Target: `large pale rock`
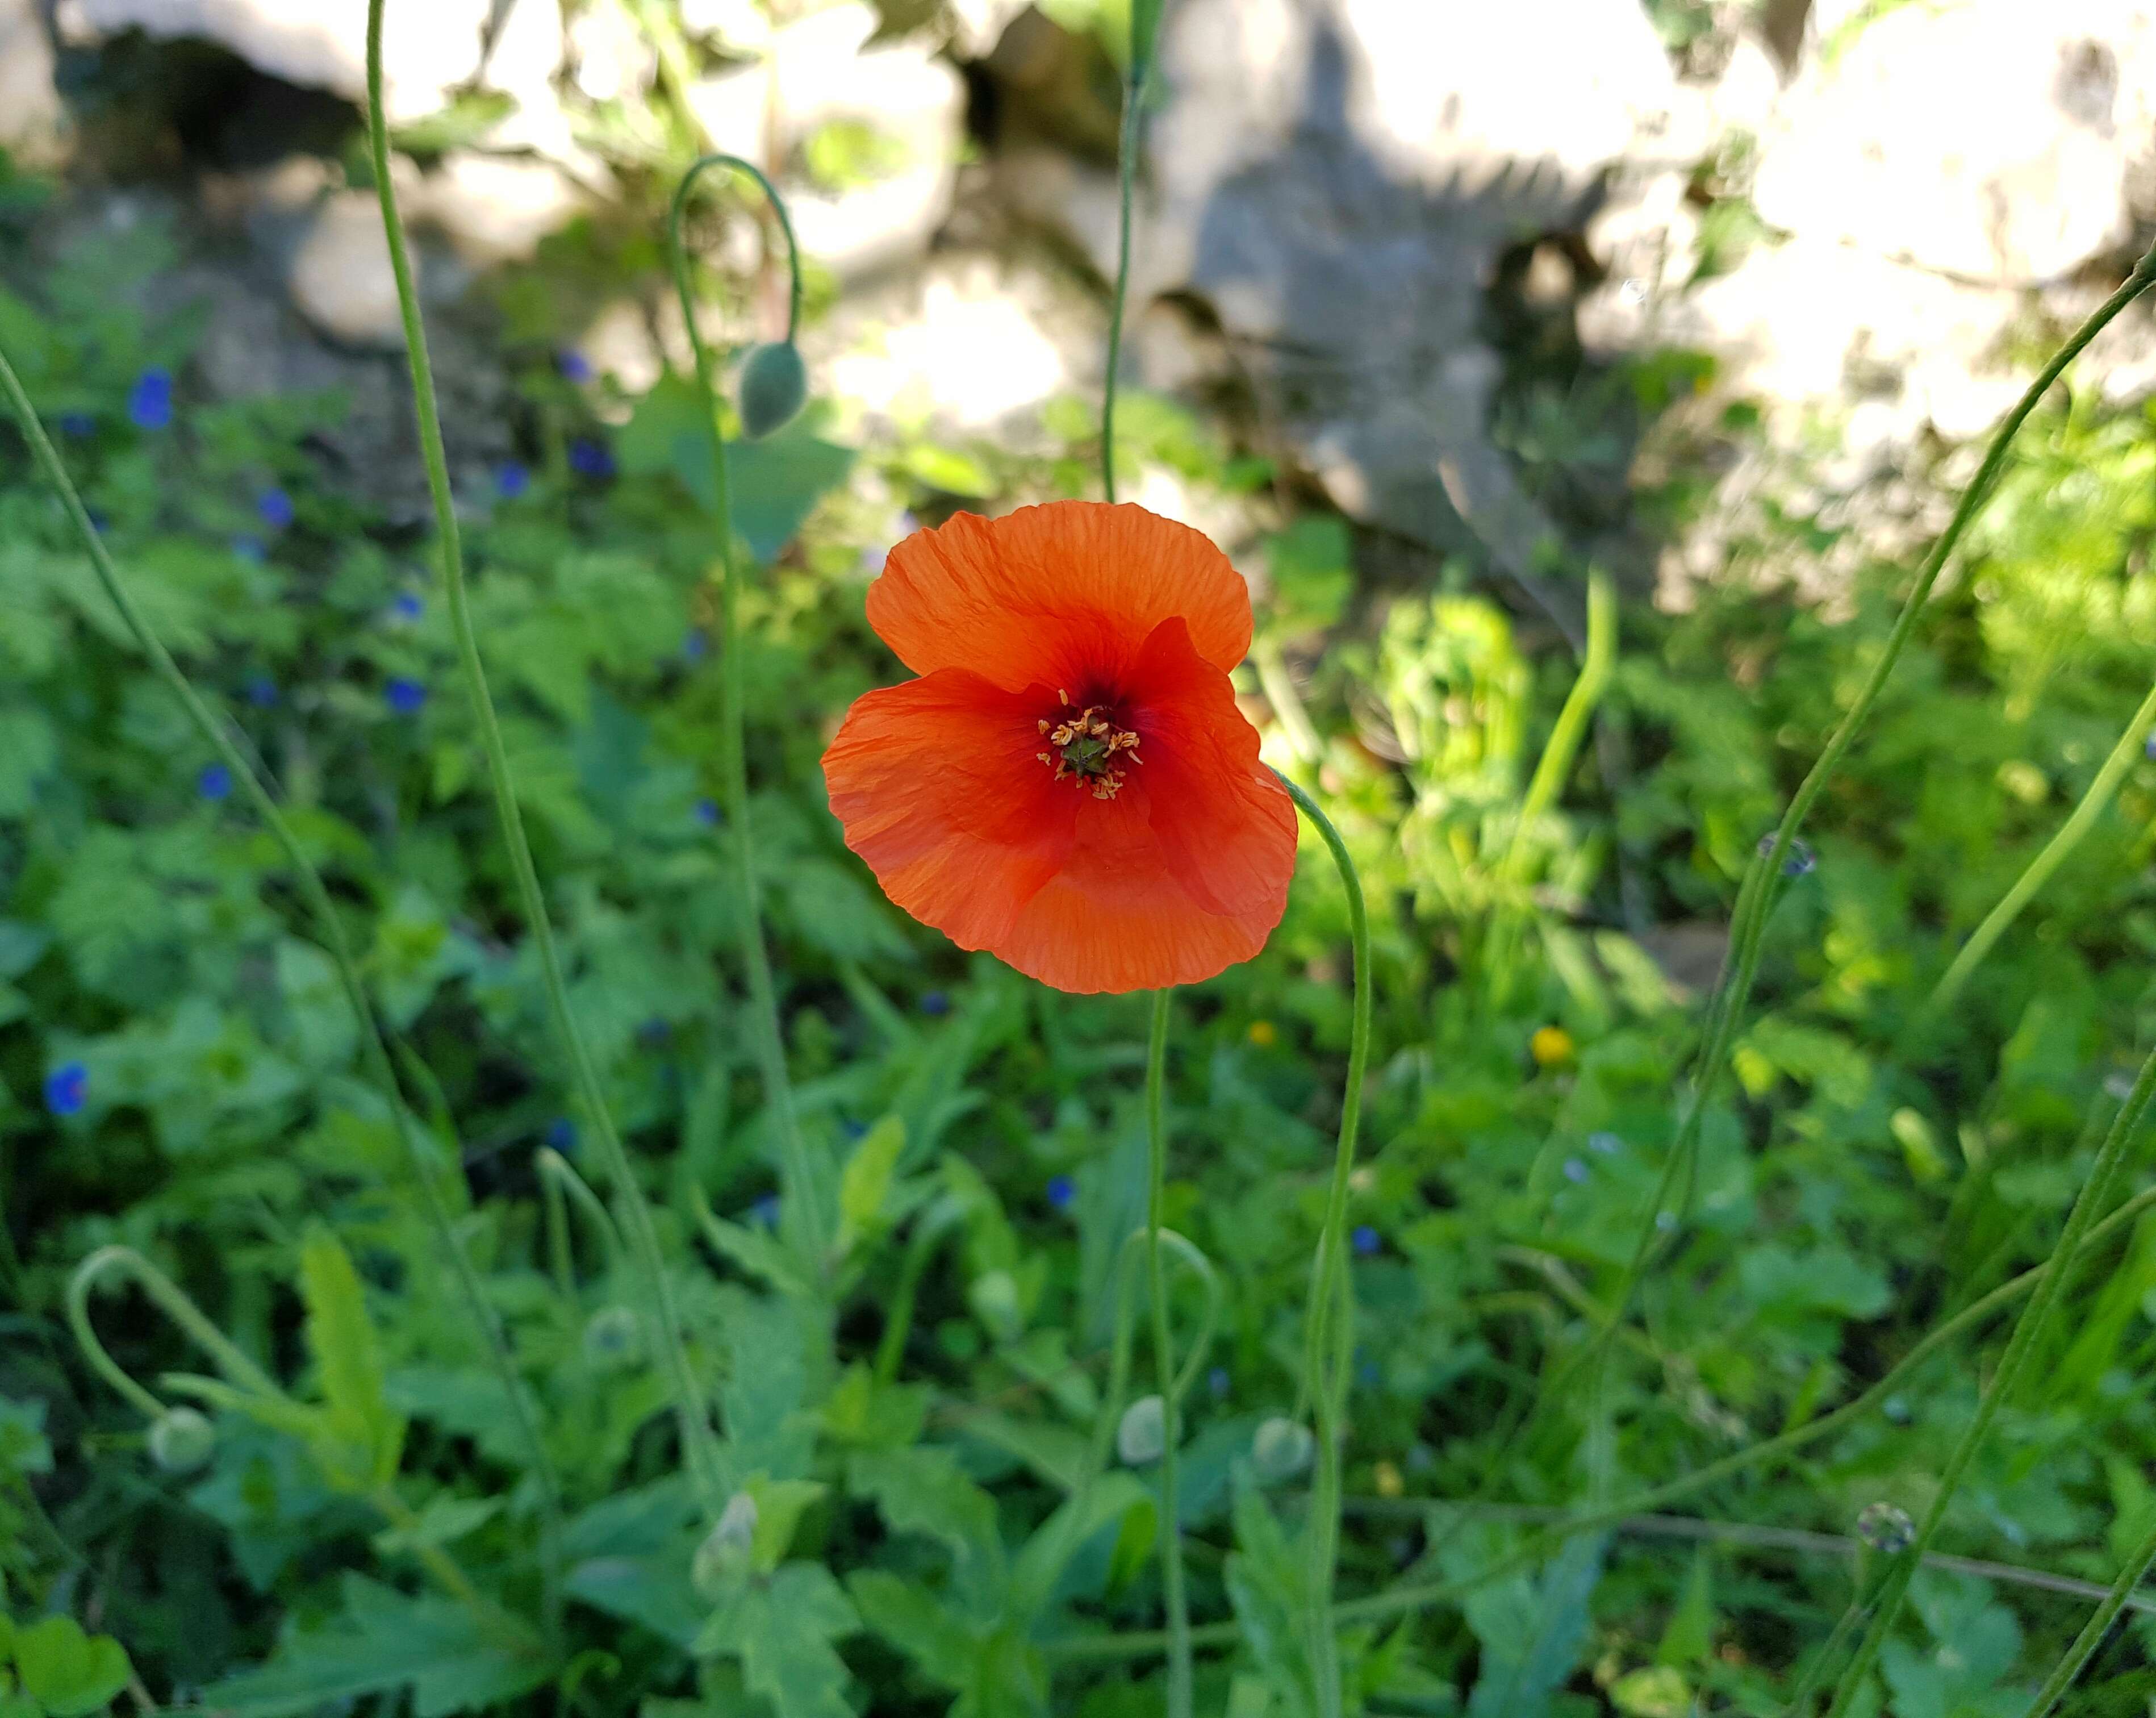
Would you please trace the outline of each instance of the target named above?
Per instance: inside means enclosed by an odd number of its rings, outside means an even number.
[[[194,37],[216,43],[264,71],[297,85],[325,89],[356,101],[365,95],[365,5],[362,0],[69,0],[74,31],[94,39],[136,28],[160,39]],[[449,92],[481,76],[484,34],[494,0],[429,0],[424,7],[391,6],[385,18],[383,47],[385,105],[393,122],[412,120],[439,111]],[[530,104],[549,105],[545,80],[560,59],[560,0],[515,0],[485,69],[485,82]]]
[[[50,160],[57,155],[64,114],[53,80],[56,60],[35,0],[0,0],[0,147],[21,159],[36,162]]]
[[[586,203],[582,193],[555,166],[537,158],[484,155],[469,150],[452,152],[426,180],[418,208],[413,210],[442,231],[464,260],[477,267],[531,260],[540,241],[563,226]]]
[[[347,191],[331,194],[321,202],[291,260],[287,283],[295,305],[315,328],[341,343],[361,348],[391,351],[402,349],[403,336],[393,271],[377,203],[372,192]]]
[[[2122,242],[2128,232],[2127,185],[2133,167],[2152,155],[2149,74],[2156,69],[2156,21],[2143,0],[1962,0],[1952,8],[1902,7],[1864,25],[1842,54],[1815,64],[1787,95],[1764,136],[1753,198],[1771,224],[1966,279],[2014,285],[2052,281]]]

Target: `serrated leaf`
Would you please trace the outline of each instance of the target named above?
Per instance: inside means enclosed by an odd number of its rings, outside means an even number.
[[[918,1446],[911,1448],[864,1452],[851,1457],[847,1469],[849,1490],[873,1499],[892,1532],[919,1534],[938,1541],[951,1551],[955,1581],[978,1612],[992,1616],[1003,1600],[1004,1559],[993,1498],[968,1478],[947,1448]]]
[[[131,1670],[127,1654],[111,1637],[87,1635],[71,1617],[55,1614],[18,1629],[14,1643],[16,1666],[23,1688],[54,1718],[75,1718],[104,1706],[126,1683]]]
[[[1100,1475],[1063,1503],[1032,1534],[1014,1563],[1007,1614],[1024,1626],[1047,1605],[1056,1585],[1073,1557],[1096,1535],[1112,1526],[1143,1536],[1140,1562],[1150,1550],[1156,1525],[1156,1510],[1152,1493],[1132,1474],[1119,1472]],[[1132,1518],[1142,1518],[1140,1525],[1132,1527]]]
[[[865,1625],[912,1659],[927,1678],[955,1692],[967,1685],[980,1649],[981,1634],[927,1591],[888,1571],[871,1569],[856,1571],[848,1577],[850,1589]]]
[[[751,1477],[742,1487],[757,1507],[752,1543],[752,1566],[757,1573],[769,1573],[779,1566],[790,1546],[803,1511],[825,1494],[829,1489],[821,1482],[793,1479],[774,1480],[760,1474]]]
[[[306,1235],[301,1247],[301,1293],[306,1312],[306,1332],[326,1402],[326,1437],[317,1440],[316,1455],[332,1482],[353,1491],[371,1490],[394,1477],[401,1454],[404,1425],[387,1403],[382,1365],[365,1307],[363,1288],[341,1243],[326,1228],[316,1227]]]
[[[1467,1619],[1482,1647],[1481,1674],[1468,1701],[1468,1718],[1541,1718],[1551,1710],[1553,1696],[1571,1674],[1588,1640],[1589,1598],[1600,1577],[1607,1535],[1583,1535],[1568,1541],[1537,1583],[1522,1575],[1480,1588],[1463,1602]]]
[[[858,1630],[860,1623],[853,1606],[829,1570],[818,1564],[798,1561],[781,1566],[767,1581],[752,1583],[707,1623],[696,1643],[698,1652],[729,1654],[740,1657],[747,1688],[769,1700],[780,1718],[855,1718],[844,1695],[850,1673],[829,1643]]]
[[[345,1577],[343,1612],[323,1628],[289,1635],[266,1667],[228,1679],[203,1691],[201,1703],[232,1718],[286,1718],[323,1705],[407,1686],[412,1690],[414,1718],[432,1718],[510,1700],[546,1681],[554,1668],[537,1636],[505,1614],[483,1621],[471,1607],[444,1598],[407,1596],[353,1574]]]

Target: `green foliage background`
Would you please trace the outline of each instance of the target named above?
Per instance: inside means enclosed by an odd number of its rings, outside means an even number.
[[[685,381],[607,427],[555,372],[533,298],[507,290],[521,337],[527,491],[467,496],[477,622],[570,965],[572,1000],[656,1206],[695,1365],[716,1403],[726,1484],[755,1505],[714,1526],[678,1474],[658,1375],[647,1364],[631,1274],[603,1224],[552,1208],[541,1147],[574,1164],[585,1125],[501,861],[427,546],[321,481],[309,438],[344,404],[332,397],[202,405],[184,383],[192,332],[124,307],[155,236],[86,241],[33,285],[8,228],[0,335],[65,448],[126,577],[197,683],[216,689],[276,775],[389,1023],[429,1073],[439,1185],[506,1328],[567,1493],[563,1616],[546,1614],[539,1491],[268,837],[204,774],[212,759],[129,645],[18,442],[0,453],[0,1164],[5,1164],[0,1551],[5,1718],[75,1718],[119,1696],[262,1717],[408,1700],[418,1718],[480,1709],[648,1717],[1052,1710],[1111,1718],[1159,1704],[1157,1665],[1105,1638],[1158,1623],[1151,1469],[1088,1477],[1102,1411],[1118,1254],[1142,1216],[1142,1002],[1053,995],[903,921],[843,851],[816,760],[852,696],[898,671],[861,620],[897,508],[1079,492],[1092,414],[1058,402],[1043,458],[985,445],[844,445],[828,413],[737,453],[737,523],[764,565],[746,617],[755,820],[800,1109],[844,1213],[834,1294],[801,1282],[773,1237],[774,1144],[761,1111],[717,815],[717,669],[701,408]],[[1548,627],[1510,612],[1465,565],[1401,589],[1361,571],[1338,520],[1283,512],[1260,578],[1260,643],[1245,673],[1271,755],[1316,784],[1361,866],[1376,919],[1376,1070],[1353,1187],[1358,1322],[1342,1596],[1472,1574],[1526,1541],[1537,1514],[1676,1478],[1819,1415],[1881,1375],[1926,1331],[2046,1252],[2148,1036],[2156,765],[2137,765],[2112,810],[1979,972],[1949,1022],[1922,1005],[1961,939],[2058,826],[2148,681],[2156,421],[2073,403],[2040,421],[1816,819],[1768,945],[1679,1243],[1647,1282],[1593,1439],[1588,1402],[1532,1397],[1579,1354],[1648,1215],[1737,880],[1880,646],[1907,570],[1812,519],[1776,519],[1681,614],[1630,596],[1594,732],[1541,818],[1522,826],[1524,788],[1578,666]],[[1346,1048],[1345,903],[1308,851],[1287,920],[1250,965],[1178,998],[1172,1052],[1170,1222],[1210,1258],[1224,1290],[1203,1384],[1187,1407],[1182,1483],[1195,1611],[1234,1636],[1200,1664],[1199,1709],[1254,1718],[1307,1709],[1294,1625],[1298,1471],[1261,1429],[1291,1410],[1303,1297]],[[1982,1343],[1943,1354],[1869,1418],[1686,1506],[1727,1531],[1581,1535],[1543,1565],[1350,1631],[1350,1687],[1371,1711],[1775,1713],[1852,1592],[1853,1541],[1822,1554],[1767,1529],[1847,1534],[1866,1505],[1919,1512],[1976,1398]],[[2156,1240],[2144,1222],[2072,1288],[2033,1388],[1981,1453],[1949,1525],[1950,1550],[2104,1583],[2155,1511],[2147,1408]],[[2088,1599],[1931,1570],[1870,1696],[1905,1718],[2020,1711]],[[95,1303],[114,1355],[164,1399],[212,1412],[199,1464],[151,1448],[145,1420],[82,1364],[65,1325],[64,1287],[97,1247],[135,1249],[292,1393],[275,1412],[168,1375],[203,1365],[146,1301],[116,1292]],[[1132,399],[1122,418],[1126,456],[1224,491],[1271,480],[1212,430],[1158,400]],[[2123,1712],[2146,1700],[2139,1617],[2082,1697]],[[1828,609],[1794,601],[1777,582],[1831,553],[1858,564]],[[177,420],[130,421],[129,390],[147,366],[182,377]],[[1667,383],[1654,363],[1617,378],[1650,414]],[[619,473],[578,475],[574,438],[607,440]],[[281,488],[290,527],[265,529],[259,497]],[[55,1101],[49,1082],[79,1065],[85,1100]]]

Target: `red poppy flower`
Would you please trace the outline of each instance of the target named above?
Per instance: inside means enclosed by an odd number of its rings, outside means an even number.
[[[987,949],[1030,976],[1065,991],[1118,992],[1197,982],[1255,954],[1281,917],[1295,856],[1293,803],[1259,759],[1259,736],[1236,707],[1228,673],[1248,651],[1253,620],[1246,588],[1224,554],[1200,533],[1136,507],[1071,501],[1029,507],[993,521],[962,513],[894,547],[866,599],[870,624],[920,679],[866,694],[854,704],[823,760],[833,811],[894,903],[968,949]]]

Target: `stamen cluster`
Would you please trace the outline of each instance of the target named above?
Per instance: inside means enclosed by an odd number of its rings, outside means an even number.
[[[1059,689],[1058,697],[1066,711],[1060,723],[1043,718],[1037,723],[1039,731],[1056,750],[1035,754],[1040,763],[1053,767],[1055,781],[1074,779],[1090,787],[1096,800],[1113,800],[1125,782],[1126,772],[1116,764],[1119,754],[1127,754],[1130,762],[1142,764],[1136,754],[1141,737],[1133,731],[1119,728],[1093,705],[1071,715],[1068,693]]]

